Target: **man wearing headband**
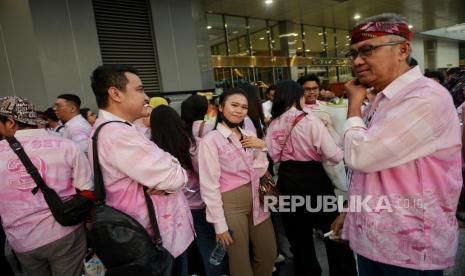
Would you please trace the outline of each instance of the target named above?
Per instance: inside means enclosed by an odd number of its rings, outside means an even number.
[[[461,146],[459,121],[451,98],[440,84],[423,76],[418,66],[410,67],[410,58],[412,34],[405,19],[395,14],[383,14],[366,19],[355,27],[352,32],[351,49],[348,55],[357,78],[344,85],[349,100],[348,117],[345,128],[344,141],[345,161],[349,168],[349,198],[348,211],[337,218],[331,228],[338,234],[343,224],[342,238],[348,240],[353,251],[358,254],[359,275],[442,275],[444,269],[453,266],[458,243],[458,229],[455,213],[462,184],[460,150]],[[361,107],[369,87],[376,96],[362,114]]]

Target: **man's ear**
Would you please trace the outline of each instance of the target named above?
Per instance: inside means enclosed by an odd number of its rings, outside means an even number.
[[[18,128],[18,124],[17,123],[13,118],[9,117],[8,118],[4,125],[5,125],[5,128],[6,132],[4,136],[9,137],[15,136],[14,135],[15,133]]]
[[[119,103],[123,100],[121,98],[121,93],[116,87],[112,86],[108,88],[108,91],[109,99],[112,101]]]

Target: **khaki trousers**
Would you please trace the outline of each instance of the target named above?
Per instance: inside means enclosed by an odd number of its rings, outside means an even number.
[[[222,193],[223,208],[225,216],[229,229],[233,231],[233,244],[228,247],[227,250],[229,257],[229,267],[231,276],[271,276],[274,264],[277,254],[276,244],[272,222],[270,218],[266,220],[258,225],[254,226],[253,222],[252,205],[252,194],[250,183],[238,188],[227,192]],[[249,254],[250,244],[252,245],[253,256],[251,258]]]
[[[38,276],[78,276],[82,275],[83,262],[86,252],[86,240],[84,228],[80,227],[71,233],[56,241],[31,251],[22,253],[17,253],[17,256],[22,266],[25,275]]]

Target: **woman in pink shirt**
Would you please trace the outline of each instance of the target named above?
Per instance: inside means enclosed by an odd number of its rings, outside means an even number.
[[[219,100],[220,104],[216,128],[212,131],[200,142],[199,151],[199,173],[202,198],[206,204],[207,220],[214,225],[217,240],[227,248],[231,276],[271,276],[276,253],[276,246],[274,232],[269,213],[265,213],[260,206],[258,191],[259,179],[266,171],[268,163],[266,155],[266,146],[263,140],[257,138],[254,133],[244,130],[239,127],[247,114],[248,104],[246,93],[240,89],[232,89],[222,94]],[[254,256],[249,256],[249,246],[251,242]]]
[[[326,210],[317,207],[325,206],[323,196],[335,197],[331,182],[323,168],[322,161],[336,164],[343,159],[343,152],[336,144],[320,119],[311,113],[307,113],[302,110],[305,101],[302,87],[293,81],[283,81],[277,84],[272,109],[272,119],[267,132],[266,140],[270,155],[274,162],[280,162],[277,187],[282,195],[304,197],[307,202],[304,206],[296,207],[294,212],[285,212],[281,213],[286,234],[291,245],[291,250],[294,256],[295,274],[301,276],[321,274],[321,269],[315,253],[312,234],[313,228],[320,229],[325,233],[330,231],[330,225],[337,216],[339,212]],[[355,263],[352,252],[347,246],[326,238],[324,241],[327,253],[330,275],[356,275]],[[313,211],[307,210],[309,205]],[[318,204],[319,199],[323,204]]]

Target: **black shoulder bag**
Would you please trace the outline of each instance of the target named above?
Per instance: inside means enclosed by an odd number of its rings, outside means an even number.
[[[111,122],[126,123],[119,121],[109,121],[100,125],[96,130],[92,138],[93,149],[94,180],[96,201],[92,221],[92,228],[89,235],[94,250],[103,263],[107,270],[107,275],[114,276],[125,276],[129,275],[140,276],[171,276],[173,265],[173,257],[162,245],[162,241],[155,214],[155,210],[152,201],[144,188],[144,194],[147,205],[151,226],[155,234],[155,242],[150,236],[144,227],[136,220],[127,214],[105,204],[105,189],[101,170],[98,155],[97,145],[98,135],[102,127]]]
[[[7,137],[6,139],[14,153],[16,154],[26,169],[28,173],[33,179],[37,186],[31,191],[35,195],[40,188],[46,202],[49,207],[54,218],[63,226],[72,226],[83,222],[89,214],[94,203],[89,199],[83,196],[78,193],[68,200],[63,202],[58,194],[54,190],[47,186],[37,169],[28,157],[19,141],[14,137]]]

